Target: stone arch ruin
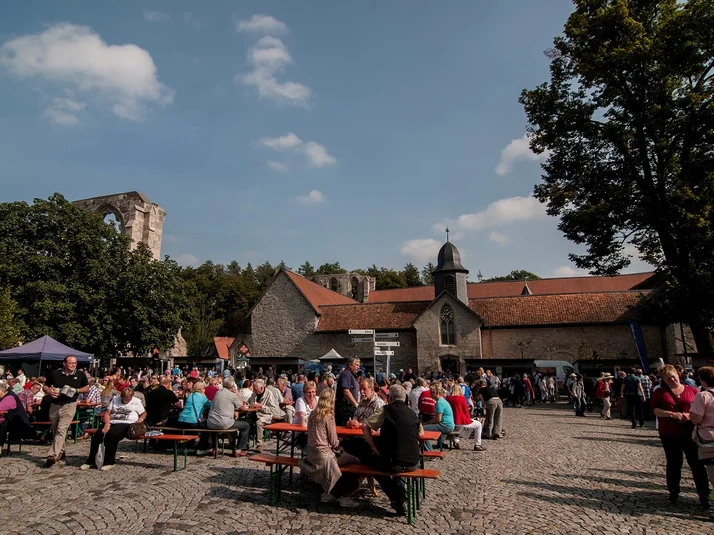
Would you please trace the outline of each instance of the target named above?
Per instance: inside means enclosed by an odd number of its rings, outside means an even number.
[[[163,223],[166,213],[158,204],[153,203],[142,193],[135,191],[95,197],[74,201],[75,205],[104,217],[110,214],[114,215],[119,225],[119,232],[130,237],[132,250],[141,242],[145,243],[151,251],[154,259],[160,260]]]

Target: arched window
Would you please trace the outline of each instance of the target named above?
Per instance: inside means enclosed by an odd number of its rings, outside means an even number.
[[[330,278],[330,290],[335,291],[333,292],[338,292],[338,282],[336,278],[332,278],[331,280]]]
[[[455,276],[453,275],[446,275],[444,278],[444,289],[448,292],[455,296],[456,296],[456,285]]]
[[[356,277],[352,277],[351,282],[351,298],[357,300],[359,295],[359,285],[358,281]]]
[[[441,309],[440,320],[440,325],[441,345],[455,345],[456,343],[455,333],[454,316],[452,308],[448,305],[446,305]]]

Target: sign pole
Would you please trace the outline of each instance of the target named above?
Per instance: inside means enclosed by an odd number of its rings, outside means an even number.
[[[373,378],[376,378],[377,373],[376,366],[376,356],[375,352],[376,346],[375,344],[376,340],[376,334],[373,330],[372,337],[372,345],[373,367]]]

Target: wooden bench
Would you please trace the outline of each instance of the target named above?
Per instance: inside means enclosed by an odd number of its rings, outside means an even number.
[[[138,450],[138,440],[144,440],[144,453],[146,453],[146,441],[152,439],[160,441],[173,441],[173,471],[176,472],[185,469],[187,465],[187,442],[200,438],[196,435],[172,434],[164,434],[159,436],[147,436],[143,435],[133,439],[127,438],[127,440],[133,440],[137,446]],[[178,445],[179,443],[183,444],[183,457],[184,459],[183,468],[178,469]],[[87,429],[86,433],[92,435],[96,434],[97,429]]]
[[[236,446],[239,430],[237,429],[229,429],[219,430],[204,428],[183,428],[167,426],[149,426],[150,430],[170,431],[171,432],[184,434],[185,433],[200,433],[205,432],[211,434],[214,456],[214,458],[217,458],[218,452],[218,439],[220,434],[229,435],[235,435],[233,442],[233,447],[232,451],[235,456]],[[221,454],[224,454],[225,450],[225,446],[223,442],[221,442]],[[150,439],[154,437],[147,437]]]
[[[409,524],[413,524],[417,511],[420,507],[420,493],[415,483],[427,479],[440,479],[440,472],[436,470],[427,470],[423,468],[401,473],[387,473],[379,471],[366,465],[354,464],[339,467],[342,473],[360,476],[383,477],[398,477],[406,479],[407,485],[407,518]],[[249,460],[262,463],[270,467],[270,474],[268,492],[268,498],[271,505],[279,501],[281,493],[281,477],[286,467],[298,467],[299,458],[266,454],[258,454],[248,457]]]

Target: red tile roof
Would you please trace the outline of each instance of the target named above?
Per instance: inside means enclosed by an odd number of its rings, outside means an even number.
[[[230,346],[234,343],[235,339],[234,337],[214,337],[214,342],[218,356],[222,359],[227,360],[229,357],[229,350]]]
[[[609,277],[579,277],[543,279],[528,281],[528,285],[533,295],[609,292],[630,290],[650,287],[645,283],[654,273],[644,273],[620,275]],[[367,303],[418,301],[431,301],[435,298],[433,286],[371,291]],[[467,286],[468,299],[475,299],[496,297],[519,296],[523,289],[523,281],[471,283]]]
[[[636,318],[635,310],[630,309],[639,302],[641,292],[632,291],[630,292],[616,292],[546,295],[540,295],[478,299],[470,300],[469,307],[483,318],[486,326],[495,327],[574,324],[614,323]]]
[[[363,304],[335,306],[322,306],[322,314],[315,332],[345,331],[349,329],[409,329],[414,319],[428,306],[429,302],[412,302],[408,303],[391,303]]]
[[[312,282],[299,275],[288,270],[283,270],[286,274],[312,306],[317,314],[322,314],[321,307],[328,305],[352,305],[357,303],[355,301],[339,293],[330,290],[318,284]]]
[[[641,293],[637,291],[617,292],[522,296],[477,299],[469,300],[469,308],[481,317],[487,327],[531,326],[614,323],[635,319],[636,313],[630,309],[638,303]],[[326,306],[322,308],[322,315],[315,332],[346,331],[350,329],[409,329],[416,318],[430,303],[423,302],[362,304],[346,306]]]

